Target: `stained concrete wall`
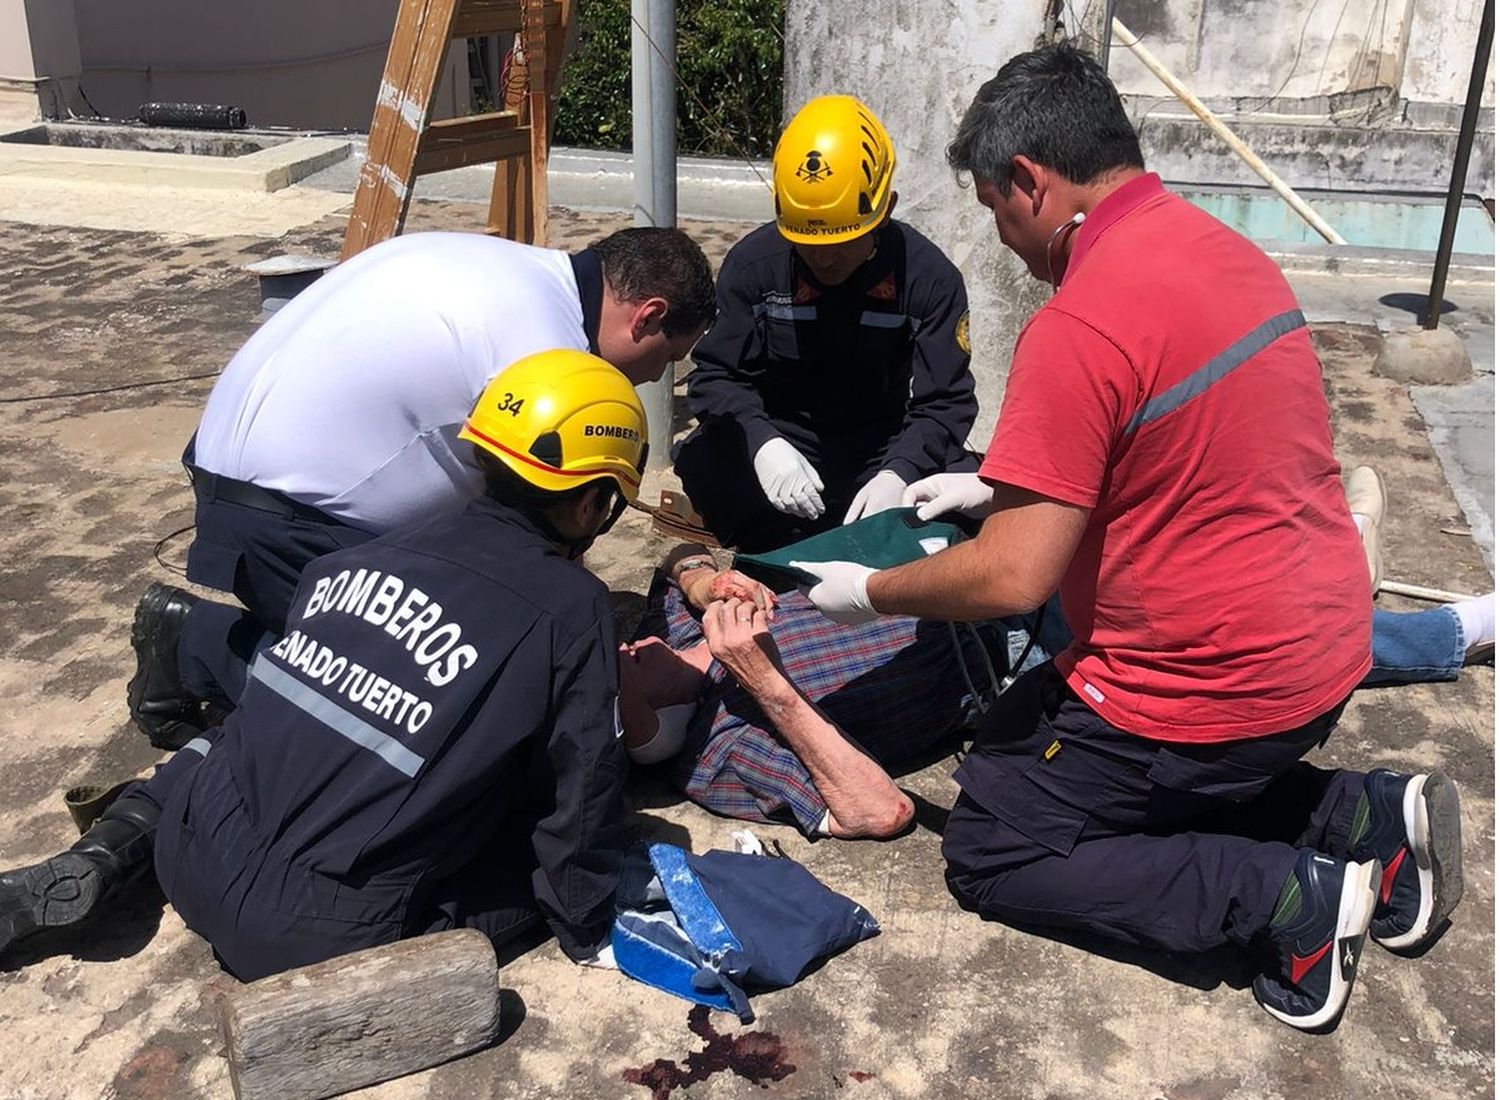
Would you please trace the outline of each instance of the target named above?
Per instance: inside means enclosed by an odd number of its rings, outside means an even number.
[[[1401,94],[1413,103],[1462,103],[1466,92],[1483,4],[1482,0],[1445,4],[1419,1],[1414,10],[1402,79]],[[1483,105],[1494,108],[1494,61],[1492,53]]]
[[[944,150],[977,87],[1009,57],[1032,47],[1041,27],[1041,5],[1010,0],[882,0],[878,3],[825,4],[811,0],[789,0],[786,18],[785,109],[788,117],[814,96],[833,93],[856,94],[872,107],[889,129],[897,150],[897,217],[907,220],[935,241],[964,272],[971,304],[971,338],[981,409],[970,443],[982,449],[989,441],[1014,341],[1024,320],[1044,301],[1046,291],[1000,243],[987,211],[956,181],[944,162]]]
[[[1152,52],[1206,101],[1231,101],[1240,109],[1261,105],[1297,111],[1296,100],[1317,101],[1383,87],[1414,103],[1461,104],[1464,99],[1483,0],[1348,0],[1337,5],[1315,0],[1116,0],[1115,16],[1143,39]],[[1164,89],[1141,65],[1123,62],[1110,70],[1125,94],[1162,96]],[[1303,108],[1314,112],[1325,104],[1313,102]],[[1485,103],[1493,105],[1492,88]]]
[[[251,125],[327,129],[368,129],[391,35],[398,0],[262,0],[252,4],[173,0],[141,0],[132,4],[110,0],[66,0],[77,8],[77,32],[84,89],[94,107],[107,117],[134,117],[141,102],[153,100],[234,104],[246,108]],[[435,113],[441,118],[467,109],[467,59],[461,40],[451,50]]]

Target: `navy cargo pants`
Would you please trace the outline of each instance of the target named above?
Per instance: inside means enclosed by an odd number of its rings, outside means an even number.
[[[1026,673],[990,711],[956,777],[963,790],[945,828],[942,848],[949,887],[963,906],[1007,923],[1082,930],[1132,944],[1174,951],[1203,951],[1227,942],[1247,945],[1267,928],[1276,902],[1302,847],[1348,859],[1348,838],[1364,774],[1316,768],[1300,758],[1326,740],[1343,709],[1343,703],[1301,728],[1276,735],[1215,744],[1167,743],[1119,731],[1088,709],[1049,662]]]
[[[186,618],[178,646],[178,666],[184,689],[193,696],[231,708],[240,699],[253,655],[283,634],[289,607],[303,568],[317,557],[367,541],[373,534],[349,526],[281,494],[190,466],[191,445],[186,460],[196,496],[195,537],[188,554],[187,575],[192,582],[236,595],[244,608],[200,599]]]
[[[537,863],[527,833],[499,832],[469,865],[453,875],[434,880],[418,866],[348,882],[316,871],[317,850],[289,856],[276,848],[275,822],[252,822],[225,756],[213,751],[227,731],[215,727],[185,746],[127,794],[153,801],[162,812],[154,847],[154,869],[162,892],[190,928],[208,940],[222,966],[241,981],[249,981],[366,948],[422,934],[466,927],[482,931],[499,948],[542,922],[530,879]]]

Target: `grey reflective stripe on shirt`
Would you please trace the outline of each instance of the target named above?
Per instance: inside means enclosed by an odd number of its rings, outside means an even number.
[[[1270,318],[1174,386],[1147,401],[1135,414],[1125,428],[1127,434],[1181,407],[1189,401],[1199,396],[1280,337],[1303,327],[1306,323],[1301,310],[1292,310]]]
[[[208,755],[212,747],[211,743],[205,738],[199,737],[191,740],[182,747],[182,751],[190,751],[195,752],[204,757]]]
[[[872,327],[883,328],[898,328],[906,326],[909,320],[905,314],[895,313],[888,313],[866,310],[861,313],[860,324]]]
[[[754,303],[752,307],[752,315],[756,317],[766,316],[776,320],[815,320],[817,316],[816,306],[806,305],[792,305],[776,303]]]
[[[375,753],[396,769],[409,777],[415,776],[425,760],[388,735],[324,697],[315,690],[260,656],[250,669],[250,675],[293,705],[356,744]]]

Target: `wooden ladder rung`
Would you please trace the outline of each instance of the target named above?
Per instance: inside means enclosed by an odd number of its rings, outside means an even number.
[[[463,0],[455,17],[452,32],[454,37],[463,37],[517,32],[522,28],[523,14],[521,0]],[[543,4],[543,25],[548,28],[560,27],[562,19],[562,4],[556,0]]]
[[[421,134],[415,161],[414,173],[420,175],[476,164],[486,163],[521,155],[530,148],[530,127],[520,126],[520,115],[514,111],[502,111],[434,122]]]

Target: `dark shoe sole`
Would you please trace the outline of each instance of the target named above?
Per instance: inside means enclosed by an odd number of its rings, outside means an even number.
[[[42,929],[63,927],[78,923],[88,917],[103,892],[103,879],[97,866],[83,855],[69,852],[54,857],[42,863],[0,876],[0,954],[13,943]]]
[[[177,750],[202,731],[198,703],[184,693],[175,698],[147,704],[144,697],[147,689],[148,669],[157,664],[157,635],[152,626],[161,609],[172,597],[174,589],[153,581],[138,601],[131,628],[131,643],[136,659],[136,669],[127,687],[127,706],[131,719],[154,747],[166,750]]]
[[[1461,810],[1456,785],[1444,774],[1435,772],[1408,786],[1403,805],[1408,846],[1417,866],[1424,904],[1411,928],[1395,936],[1372,938],[1389,950],[1405,953],[1419,949],[1440,927],[1462,898],[1463,890]]]

